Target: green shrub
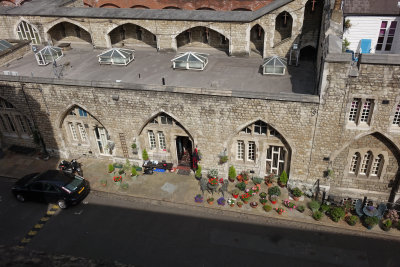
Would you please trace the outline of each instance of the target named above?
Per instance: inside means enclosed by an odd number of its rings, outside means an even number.
[[[266,198],[267,197],[267,193],[263,192],[262,192],[258,195],[262,198]]]
[[[131,147],[132,149],[136,149],[137,147],[136,143],[132,143]]]
[[[334,222],[338,222],[340,219],[344,218],[345,214],[345,212],[342,207],[334,207],[330,209],[329,214],[331,218]]]
[[[382,226],[385,228],[391,228],[392,226],[392,220],[388,219],[387,219],[383,221],[382,222]]]
[[[300,212],[303,213],[305,211],[305,207],[302,205],[299,206],[298,205],[296,209]]]
[[[293,196],[296,197],[301,197],[303,193],[298,187],[297,187],[293,189],[292,192]]]
[[[230,166],[229,170],[229,174],[228,174],[231,181],[234,181],[236,177],[237,176],[236,171],[233,165],[231,166]]]
[[[239,189],[236,189],[232,190],[232,192],[233,195],[237,195],[241,192],[240,191]]]
[[[212,169],[208,171],[207,176],[210,178],[217,178],[218,176],[218,170],[216,169]]]
[[[114,164],[110,164],[109,163],[108,168],[109,173],[113,172],[115,169],[113,165]]]
[[[201,174],[202,170],[202,169],[200,165],[199,164],[195,174],[196,177],[199,178],[202,176],[202,172]]]
[[[275,187],[271,187],[268,189],[268,193],[270,196],[274,195],[279,196],[281,195],[281,191],[279,187],[277,186],[273,186]]]
[[[314,211],[312,217],[316,220],[318,221],[321,220],[322,216],[323,218],[323,213],[319,211]]]
[[[123,167],[123,169],[126,171],[124,172],[128,172],[131,168],[131,165],[128,159],[126,159],[126,161]]]
[[[125,173],[126,172],[122,169],[121,168],[118,172],[120,176],[121,175]]]
[[[345,219],[348,224],[352,226],[354,226],[359,220],[359,218],[357,216],[353,215],[349,216],[348,215]]]
[[[132,166],[131,169],[131,175],[133,176],[137,176],[137,171],[135,166]]]
[[[288,181],[288,177],[286,172],[284,171],[283,171],[280,176],[279,179],[279,181],[282,185],[286,185]]]
[[[318,211],[320,207],[320,203],[319,202],[314,200],[314,201],[309,202],[308,207],[309,205],[309,207],[313,212]]]
[[[142,155],[143,160],[148,160],[149,158],[148,154],[145,148],[144,150],[143,148]]]
[[[253,177],[252,180],[255,185],[260,184],[263,182],[263,179],[259,177]]]
[[[262,198],[258,201],[260,201],[260,203],[264,205],[265,204],[269,201],[268,200],[264,198]]]
[[[239,190],[244,191],[246,188],[246,184],[243,182],[239,182],[241,183],[236,184],[236,186]]]
[[[264,211],[269,212],[272,210],[272,207],[268,205],[264,205],[266,206],[263,206]]]
[[[325,203],[324,203],[320,206],[320,210],[324,213],[326,213],[330,208],[330,206]]]
[[[371,227],[379,223],[379,218],[375,216],[371,217],[367,217],[364,219],[364,223],[368,226],[372,226]]]
[[[226,163],[228,160],[228,156],[224,155],[225,156],[221,156],[220,159],[220,163]]]

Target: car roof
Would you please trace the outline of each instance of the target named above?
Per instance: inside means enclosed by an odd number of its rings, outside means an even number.
[[[35,180],[38,181],[48,182],[50,183],[57,184],[63,186],[69,183],[73,180],[73,176],[69,174],[63,172],[59,170],[49,170],[47,171],[46,171],[37,176]]]

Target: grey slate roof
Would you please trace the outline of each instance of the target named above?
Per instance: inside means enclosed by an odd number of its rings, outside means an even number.
[[[344,15],[395,15],[400,16],[400,9],[398,5],[399,0],[343,0],[344,4],[343,5],[343,11]]]
[[[294,0],[277,0],[255,11],[220,11],[198,10],[184,10],[162,9],[164,10],[149,9],[107,8],[64,7],[64,5],[72,0],[32,0],[19,7],[0,7],[0,15],[21,16],[19,15],[30,16],[72,17],[99,18],[103,18],[110,19],[114,18],[123,19],[178,20],[189,21],[204,21],[227,22],[250,22],[272,11],[293,1]]]

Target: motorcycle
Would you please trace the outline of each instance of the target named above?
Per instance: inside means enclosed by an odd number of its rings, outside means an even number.
[[[74,174],[78,174],[79,176],[83,176],[83,171],[82,173],[81,165],[76,159],[72,159],[70,162],[66,160],[62,160],[59,164],[58,168],[62,171],[68,173]]]

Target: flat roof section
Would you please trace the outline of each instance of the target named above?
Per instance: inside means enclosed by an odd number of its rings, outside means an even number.
[[[315,79],[314,63],[309,61],[301,62],[298,67],[289,66],[285,75],[262,75],[261,65],[263,61],[261,57],[238,58],[227,56],[224,52],[210,49],[189,49],[197,52],[209,54],[207,67],[202,71],[173,69],[171,60],[175,57],[177,53],[158,53],[155,49],[135,47],[135,60],[126,66],[100,65],[97,56],[104,50],[94,50],[88,47],[76,47],[64,52],[64,57],[57,61],[57,65],[63,64],[62,79],[85,81],[119,82],[128,83],[161,86],[164,80],[166,86],[171,86],[193,88],[206,88],[210,90],[231,90],[233,94],[244,95],[249,93],[260,94],[266,93],[271,94],[291,93],[313,95]],[[51,78],[56,78],[53,63],[43,67],[38,65],[33,53],[29,53],[22,58],[12,61],[6,66],[0,67],[0,75],[5,71],[12,71],[17,72],[19,76]]]

